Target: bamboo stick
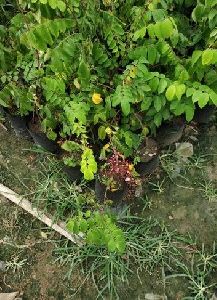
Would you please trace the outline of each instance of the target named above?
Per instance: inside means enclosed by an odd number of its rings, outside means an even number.
[[[52,222],[52,219],[47,216],[41,211],[36,208],[34,208],[30,202],[7,187],[0,183],[0,194],[20,207],[45,224],[49,227],[51,228],[74,243],[80,245],[78,246],[82,246],[83,244],[82,238],[79,236],[74,234],[70,234],[69,232],[65,230],[65,223],[63,227],[61,222],[61,226]]]

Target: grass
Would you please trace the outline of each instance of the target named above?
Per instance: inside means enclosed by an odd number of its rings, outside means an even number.
[[[203,193],[203,197],[206,199],[210,202],[217,202],[217,189],[212,181],[206,180],[203,181],[205,182],[200,183],[199,186],[200,191]]]
[[[11,259],[11,260],[6,262],[5,265],[5,270],[11,270],[13,273],[18,272],[18,273],[23,270],[23,267],[26,266],[27,262],[27,259],[22,259],[22,260],[17,256],[16,256]]]
[[[185,277],[188,281],[188,287],[190,295],[184,299],[200,300],[204,300],[211,299],[213,293],[217,287],[217,282],[211,282],[210,278],[212,274],[216,271],[217,265],[217,257],[215,244],[214,242],[212,252],[208,254],[205,250],[204,245],[202,245],[202,248],[192,255],[190,262],[186,263],[178,260],[176,262],[177,268],[183,273],[180,273],[169,276],[166,277],[166,281],[173,277]]]
[[[146,219],[128,215],[121,215],[117,222],[124,232],[127,245],[126,251],[123,256],[113,252],[108,252],[105,248],[87,244],[82,247],[75,245],[68,241],[55,241],[54,253],[57,261],[62,265],[67,266],[66,278],[70,279],[73,272],[78,269],[83,275],[80,285],[80,289],[84,286],[85,282],[91,280],[97,292],[97,299],[104,299],[105,295],[109,295],[110,299],[117,299],[121,298],[119,285],[123,284],[124,286],[131,285],[131,279],[136,277],[138,282],[143,283],[145,273],[157,273],[160,269],[163,294],[167,295],[168,282],[173,278],[180,278],[187,281],[188,288],[183,299],[193,299],[202,300],[209,299],[214,291],[216,284],[213,280],[213,273],[217,268],[216,250],[214,246],[212,252],[206,252],[203,246],[199,251],[192,239],[183,237],[152,218]],[[80,211],[84,211],[88,209],[95,210],[99,208],[92,191],[84,181],[79,184],[71,184],[62,172],[61,165],[52,156],[48,156],[41,153],[38,160],[37,171],[31,179],[33,185],[26,191],[26,196],[31,196],[35,205],[54,215],[55,222],[60,219],[65,220],[70,216]],[[184,163],[177,163],[177,157],[171,153],[167,153],[161,156],[161,165],[168,176],[176,185],[179,179],[185,184],[194,185],[195,178],[189,180],[188,171],[197,170],[201,183],[196,183],[205,198],[212,202],[216,194],[216,189],[213,183],[207,180],[203,170],[208,160],[208,155],[195,155]],[[7,262],[7,269],[19,273],[26,264],[25,259],[21,260],[18,256]],[[165,192],[165,179],[150,184],[154,192],[161,193]],[[13,178],[5,166],[0,166],[5,171],[0,173],[0,182]],[[143,209],[150,208],[153,200],[145,196],[143,202]],[[20,178],[16,178],[17,183],[25,187],[25,183]],[[74,296],[79,293],[77,289]]]
[[[165,177],[164,179],[160,180],[162,181],[158,180],[155,182],[149,182],[149,186],[150,185],[152,190],[160,194],[164,193],[165,189],[164,185],[165,181]]]
[[[55,220],[62,219],[75,213],[80,210],[89,205],[95,205],[94,196],[83,181],[81,184],[71,183],[67,180],[66,176],[63,172],[61,166],[56,160],[50,159],[50,161],[45,164],[42,161],[40,164],[40,171],[34,180],[34,184],[35,188],[33,196],[33,203],[48,212],[53,213]]]
[[[81,248],[75,245],[69,245],[69,243],[59,244],[55,250],[55,254],[59,263],[68,266],[69,270],[67,275],[69,279],[71,275],[76,269],[82,270],[85,278],[80,287],[88,280],[92,279],[94,285],[98,293],[97,299],[104,299],[104,295],[109,295],[110,299],[120,299],[119,288],[119,284],[130,285],[130,276],[137,274],[137,280],[142,282],[140,276],[143,272],[154,272],[157,268],[161,268],[163,275],[167,271],[173,271],[172,262],[182,257],[182,250],[186,244],[190,245],[193,241],[189,240],[184,240],[174,232],[168,231],[166,227],[151,218],[147,220],[142,219],[128,215],[118,221],[124,232],[127,244],[126,252],[123,256],[116,253],[108,252],[106,249],[90,245],[86,245]],[[161,281],[164,282],[164,277]]]

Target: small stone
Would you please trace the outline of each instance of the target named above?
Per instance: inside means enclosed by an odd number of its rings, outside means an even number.
[[[188,142],[184,142],[182,143],[176,143],[176,154],[180,157],[187,158],[192,156],[194,152],[193,147],[194,146],[190,143]]]
[[[49,238],[47,237],[47,233],[42,231],[41,230],[41,234],[40,232],[42,238],[45,239]]]
[[[170,216],[168,217],[171,221],[172,220],[174,219],[172,215],[168,215]]]
[[[145,300],[167,300],[167,296],[154,294],[152,293],[146,293],[145,296]]]

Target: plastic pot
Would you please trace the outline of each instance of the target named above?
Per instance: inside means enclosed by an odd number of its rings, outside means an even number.
[[[4,117],[6,114],[4,107],[0,105],[0,115]]]
[[[25,117],[9,114],[11,113],[6,112],[6,114],[7,118],[11,125],[11,126],[14,130],[16,135],[24,138],[30,140],[31,138],[31,136],[28,130],[27,125],[27,117]]]
[[[83,175],[81,171],[80,170],[80,166],[71,167],[64,165],[62,169],[65,174],[66,174],[68,178],[71,182],[80,181],[82,179]]]
[[[185,128],[185,124],[183,120],[179,120],[179,121],[171,123],[172,124],[165,124],[160,127],[158,131],[156,136],[156,140],[160,148],[161,148],[172,145],[180,140],[183,134],[184,128]]]
[[[36,144],[40,146],[49,152],[53,153],[54,154],[59,154],[61,152],[61,148],[59,146],[55,141],[49,140],[45,133],[41,132],[37,132],[30,128],[29,127],[29,132],[32,138],[35,143]]]
[[[209,124],[212,120],[215,114],[216,108],[215,106],[211,105],[210,105],[200,109],[198,106],[195,112],[193,120],[194,121],[199,124],[205,124],[203,125]]]
[[[101,183],[99,179],[96,179],[95,184],[95,190],[96,198],[99,202],[103,202],[106,200],[111,200],[116,203],[120,203],[124,198],[125,197],[127,192],[127,188],[125,184],[123,187],[116,191],[111,191],[107,190],[105,185],[102,183]]]
[[[141,176],[149,175],[153,173],[157,168],[158,167],[160,162],[159,160],[159,156],[155,156],[153,159],[147,162],[140,162],[136,164],[135,169],[140,175]]]

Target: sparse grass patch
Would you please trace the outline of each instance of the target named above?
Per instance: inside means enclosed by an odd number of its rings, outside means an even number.
[[[162,269],[163,275],[167,269],[173,271],[173,261],[181,258],[182,254],[182,247],[177,247],[178,244],[189,244],[193,242],[190,240],[184,240],[174,232],[167,231],[167,228],[151,218],[146,220],[127,215],[129,216],[119,220],[119,224],[123,230],[126,240],[126,251],[123,256],[113,252],[109,252],[104,248],[87,245],[80,247],[66,243],[61,243],[56,247],[55,252],[58,261],[62,264],[68,266],[69,270],[67,275],[69,279],[71,275],[76,269],[82,270],[85,278],[80,287],[80,289],[86,280],[92,278],[94,284],[98,292],[98,298],[102,300],[104,295],[109,295],[111,299],[120,299],[118,287],[121,282],[129,286],[129,279],[131,274],[137,274],[137,280],[140,280],[140,275],[142,271],[150,272],[154,271],[157,267]]]
[[[176,259],[176,263],[178,270],[179,268],[180,273],[166,277],[166,280],[173,277],[183,277],[187,278],[189,284],[188,286],[189,292],[189,296],[183,299],[196,300],[205,300],[210,299],[214,291],[217,286],[217,282],[212,282],[211,277],[212,273],[216,271],[217,265],[217,260],[216,247],[214,242],[212,251],[210,253],[206,251],[203,244],[201,249],[192,254],[190,259],[187,263]]]
[[[94,194],[92,190],[88,187],[84,181],[79,184],[75,182],[73,183],[69,182],[66,176],[62,170],[62,165],[51,157],[46,163],[43,161],[39,162],[40,171],[38,172],[33,180],[35,186],[32,197],[32,200],[35,205],[54,215],[55,220],[61,219],[63,220],[67,218],[67,216],[74,215],[79,211],[85,208],[92,207],[97,207]]]
[[[199,188],[202,193],[204,198],[205,198],[210,202],[217,202],[217,189],[215,185],[212,181],[206,180],[204,178],[204,181],[198,185],[200,186]]]

